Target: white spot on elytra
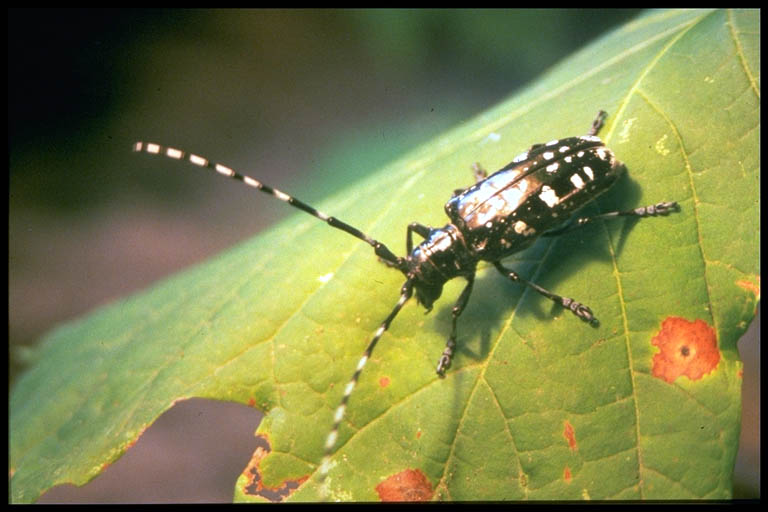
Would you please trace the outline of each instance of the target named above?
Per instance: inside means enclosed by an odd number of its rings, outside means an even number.
[[[183,156],[183,152],[177,149],[173,148],[167,148],[166,153],[166,155],[170,158],[177,159],[181,159]]]
[[[570,180],[574,185],[577,189],[582,189],[584,186],[584,182],[581,177],[577,174],[573,174],[570,179]]]
[[[559,198],[551,187],[544,185],[538,197],[544,202],[551,208],[558,204],[560,199]]]
[[[594,174],[592,169],[588,166],[584,166],[583,169],[584,173],[587,175],[590,180],[594,180]]]
[[[559,140],[551,140],[544,145],[547,146],[553,146],[558,144],[559,142]]]
[[[530,227],[524,222],[522,220],[518,220],[514,225],[513,228],[516,233],[526,236],[528,236],[535,233],[535,229]],[[509,246],[509,242],[502,240],[503,245]]]
[[[156,144],[150,143],[148,143],[146,149],[147,153],[158,154],[160,150],[160,146]]]
[[[551,164],[546,167],[546,172],[551,173],[552,173],[558,170],[559,166],[560,165],[556,162]]]
[[[543,158],[547,160],[550,160],[554,158],[554,153],[550,151],[549,151],[542,153]]]
[[[601,160],[606,160],[606,156],[607,156],[605,151],[604,148],[598,148],[596,151],[596,152],[598,156]]]
[[[569,156],[564,157],[564,159],[567,163],[571,163],[573,159],[571,158],[573,157],[569,155]]]
[[[570,147],[564,145],[559,148],[559,151],[562,153],[564,153],[570,150]]]
[[[470,229],[484,228],[488,222],[495,222],[514,211],[527,196],[528,187],[534,183],[530,180],[520,180],[515,182],[514,178],[525,171],[514,169],[509,171],[489,177],[478,185],[473,194],[469,195],[460,204],[459,213],[464,219]],[[433,246],[438,250],[440,241],[436,240]],[[445,242],[454,243],[452,238]],[[446,244],[445,249],[450,246]]]

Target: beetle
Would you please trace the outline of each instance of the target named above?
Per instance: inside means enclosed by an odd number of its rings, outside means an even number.
[[[437,374],[442,377],[450,366],[457,340],[457,321],[467,305],[473,288],[477,266],[480,261],[489,262],[506,278],[524,285],[565,308],[585,322],[596,323],[596,318],[589,307],[570,298],[553,293],[526,279],[502,264],[501,260],[528,247],[538,238],[558,235],[596,220],[622,216],[646,217],[667,214],[680,209],[676,201],[662,202],[630,210],[609,212],[587,217],[572,218],[577,211],[611,188],[627,168],[597,136],[608,115],[601,109],[585,135],[553,140],[532,146],[491,176],[478,163],[472,167],[476,183],[465,189],[456,190],[444,207],[449,221],[444,227],[434,228],[413,221],[406,229],[406,256],[398,257],[384,244],[343,221],[322,212],[292,196],[223,165],[194,154],[154,143],[136,142],[133,151],[162,155],[215,171],[283,201],[369,244],[382,262],[400,271],[406,277],[396,304],[369,341],[334,413],[333,425],[328,434],[319,476],[321,483],[325,480],[349,399],[376,345],[407,301],[415,294],[417,302],[429,312],[441,294],[445,283],[457,277],[465,278],[466,284],[451,311],[452,325],[450,334],[436,367]],[[414,233],[423,239],[414,246]]]

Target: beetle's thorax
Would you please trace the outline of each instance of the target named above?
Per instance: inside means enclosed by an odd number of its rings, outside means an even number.
[[[433,303],[441,295],[443,284],[455,277],[473,275],[478,261],[477,257],[467,245],[460,230],[454,224],[448,224],[441,228],[433,229],[425,240],[415,247],[407,257],[407,275],[413,277],[417,300],[427,308],[431,309]]]

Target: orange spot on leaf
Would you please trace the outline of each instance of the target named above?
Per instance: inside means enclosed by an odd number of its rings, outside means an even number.
[[[578,446],[575,437],[575,431],[573,427],[567,419],[564,424],[564,430],[563,435],[567,441],[571,451],[578,451]]]
[[[254,407],[256,403],[256,402],[255,398],[251,397],[250,397],[248,401],[248,406],[250,407]]]
[[[660,352],[654,355],[652,372],[653,376],[660,378],[670,383],[679,377],[684,375],[692,380],[698,380],[712,371],[717,367],[720,357],[716,336],[714,329],[701,319],[691,322],[681,317],[668,317],[664,321],[659,332],[652,340],[652,344],[660,348]]]
[[[431,484],[422,471],[411,469],[410,468],[391,476],[376,486],[376,490],[381,500],[385,502],[394,501],[402,502],[419,501],[427,501],[431,499],[434,493]]]
[[[389,377],[381,377],[379,381],[380,386],[383,388],[387,387],[390,383],[391,382]]]
[[[740,280],[736,282],[737,285],[747,290],[752,292],[758,300],[760,297],[760,278],[758,275],[755,283],[745,280]]]
[[[563,472],[563,479],[564,479],[566,483],[570,483],[572,478],[572,476],[570,468],[566,465]]]

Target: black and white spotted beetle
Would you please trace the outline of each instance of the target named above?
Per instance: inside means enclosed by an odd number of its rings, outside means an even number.
[[[136,142],[134,151],[163,155],[177,160],[186,159],[194,165],[208,168],[273,196],[368,243],[383,262],[403,273],[407,279],[401,288],[399,300],[372,337],[345,389],[325,445],[325,454],[320,470],[320,481],[325,479],[347,403],[374,348],[408,299],[415,293],[417,301],[429,311],[442,292],[443,284],[456,277],[462,277],[468,281],[452,309],[452,330],[437,366],[437,372],[441,377],[450,365],[456,342],[457,320],[467,305],[472,290],[477,266],[480,261],[488,261],[506,278],[523,284],[564,307],[586,322],[597,322],[589,307],[566,297],[562,297],[524,279],[501,263],[502,259],[529,246],[540,236],[552,236],[595,220],[619,216],[642,217],[667,214],[678,209],[677,202],[664,202],[627,211],[617,211],[569,220],[575,212],[609,189],[626,169],[597,136],[607,115],[600,111],[587,134],[534,145],[490,177],[479,165],[473,166],[476,183],[465,190],[457,190],[444,207],[450,222],[439,229],[413,222],[407,228],[406,257],[397,257],[383,244],[357,229],[257,180],[194,154],[186,154],[180,150],[151,143]],[[425,239],[414,247],[413,233]]]

